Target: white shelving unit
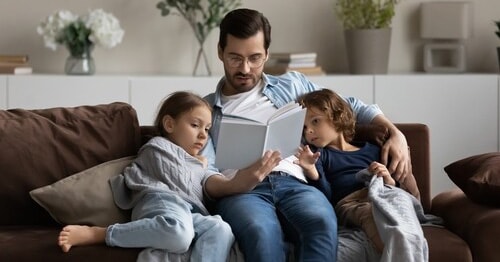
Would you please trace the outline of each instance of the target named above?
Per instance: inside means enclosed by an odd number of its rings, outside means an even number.
[[[100,104],[118,101],[125,102],[129,102],[131,98],[128,91],[129,81],[128,77],[114,76],[95,76],[91,77],[79,76],[51,75],[25,75],[21,76],[8,76],[7,99],[7,108],[20,108],[31,109],[55,107],[67,107],[90,104]]]
[[[399,77],[387,76],[375,76],[375,99],[388,118],[395,122],[418,122],[427,124],[430,128],[431,164],[432,183],[431,185],[432,193],[436,194],[446,189],[454,188],[454,185],[442,168],[459,159],[476,154],[498,151],[499,147],[498,126],[498,96],[499,88],[497,75],[408,75]]]

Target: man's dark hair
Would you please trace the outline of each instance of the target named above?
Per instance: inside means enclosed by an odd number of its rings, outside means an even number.
[[[242,8],[230,11],[222,20],[220,26],[219,46],[223,51],[227,44],[227,37],[229,34],[237,38],[244,39],[254,36],[258,31],[262,31],[264,35],[264,47],[267,52],[271,42],[271,27],[267,18],[261,13],[255,10]]]

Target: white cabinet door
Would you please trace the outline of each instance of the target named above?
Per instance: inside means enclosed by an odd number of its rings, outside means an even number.
[[[130,80],[132,101],[131,102],[132,106],[136,109],[138,116],[140,125],[152,125],[156,116],[160,104],[168,94],[177,91],[183,91],[181,90],[191,91],[201,96],[204,96],[215,91],[215,89],[220,77],[180,77],[171,76],[167,77],[135,77]]]
[[[3,75],[0,75],[0,109],[7,109],[7,76]]]
[[[447,165],[457,160],[473,155],[498,150],[499,139],[498,134],[498,75],[388,75],[375,77],[375,100],[381,107],[388,118],[394,122],[416,122],[428,124],[430,131],[431,163],[431,181],[432,197],[438,193],[455,187],[443,169]]]
[[[373,87],[373,75],[338,75],[336,76],[310,76],[309,79],[313,82],[324,87],[332,90],[343,96],[350,96],[355,97],[359,99],[368,104],[374,104]]]
[[[70,107],[84,105],[94,105],[115,102],[129,102],[128,78],[123,76],[77,76],[55,75],[25,75],[21,76],[8,76],[8,108],[37,109],[55,107]]]

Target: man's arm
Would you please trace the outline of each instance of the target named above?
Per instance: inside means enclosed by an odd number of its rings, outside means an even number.
[[[356,98],[352,97],[344,98],[351,107],[356,116],[356,122],[363,124],[369,124],[369,123],[383,126],[387,128],[389,132],[389,137],[382,147],[381,154],[381,160],[382,164],[386,165],[391,173],[398,182],[402,182],[408,173],[411,172],[411,160],[409,156],[407,140],[404,135],[390,120],[385,117],[380,109],[376,104],[368,105]],[[391,161],[388,166],[389,157]]]
[[[390,173],[394,175],[394,179],[401,183],[405,179],[407,174],[411,172],[411,160],[409,154],[409,149],[407,141],[403,133],[391,122],[382,114],[378,114],[372,121],[371,124],[381,125],[387,127],[389,132],[389,137],[382,147],[381,152],[381,160],[382,164],[386,165]],[[389,156],[391,160],[389,164]]]

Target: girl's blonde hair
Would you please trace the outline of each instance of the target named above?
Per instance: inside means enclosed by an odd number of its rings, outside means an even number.
[[[307,108],[314,108],[324,113],[331,121],[331,122],[338,132],[343,133],[345,140],[348,142],[352,141],[355,131],[355,116],[351,108],[345,100],[336,93],[328,89],[323,89],[311,92],[303,96],[299,100],[300,104]]]

